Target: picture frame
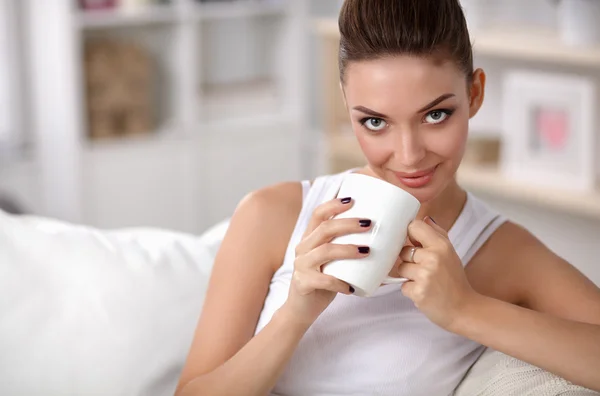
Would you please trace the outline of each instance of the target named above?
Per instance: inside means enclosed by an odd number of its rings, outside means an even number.
[[[510,179],[535,185],[564,188],[583,191],[589,191],[596,188],[596,169],[594,155],[596,148],[595,130],[597,122],[595,105],[596,101],[595,82],[590,79],[576,75],[527,70],[512,70],[506,74],[503,87],[503,113],[502,120],[503,134],[500,167],[502,174]]]

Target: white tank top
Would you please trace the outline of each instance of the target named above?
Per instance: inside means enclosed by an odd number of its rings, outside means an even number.
[[[415,307],[411,300],[401,294],[401,285],[383,285],[372,297],[366,298],[339,294],[305,334],[271,394],[288,396],[375,395],[387,395],[434,396],[451,394],[469,368],[483,352],[484,347],[468,339],[444,330],[433,323]],[[294,265],[295,247],[299,242],[315,207],[323,202],[334,198],[346,171],[342,173],[318,177],[311,186],[309,181],[303,181],[303,204],[282,265],[274,275],[256,328],[255,335],[270,321],[274,313],[286,300]],[[465,206],[449,232],[451,242],[465,265],[492,234],[506,219],[493,211],[469,193]]]

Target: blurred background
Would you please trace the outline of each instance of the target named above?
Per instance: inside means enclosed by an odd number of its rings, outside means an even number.
[[[337,82],[337,16],[342,0],[0,0],[0,151],[0,207],[7,211],[45,216],[105,228],[150,226],[199,233],[230,215],[241,198],[250,191],[279,181],[309,178],[363,164],[362,156],[351,137]],[[474,45],[476,66],[485,68],[488,76],[487,97],[482,111],[472,121],[466,157],[457,177],[462,185],[526,227],[600,285],[600,193],[597,187],[600,118],[597,98],[580,92],[594,92],[600,85],[600,2],[595,0],[463,0]],[[532,122],[511,106],[521,95],[505,81],[516,69],[541,76],[555,75],[581,78],[582,89],[564,89],[569,80],[553,87],[542,80],[541,97],[557,96],[556,103],[565,103],[565,109],[541,111],[534,97],[530,100],[540,132],[532,128],[537,147],[551,147],[545,155],[534,154],[530,138],[522,138]],[[551,169],[545,175],[523,176],[517,171],[532,169]],[[556,177],[564,167],[572,173]]]

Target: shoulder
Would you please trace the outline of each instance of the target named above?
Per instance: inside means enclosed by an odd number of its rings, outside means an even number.
[[[534,310],[573,320],[590,323],[600,323],[600,289],[588,278],[574,266],[548,248],[537,238],[523,227],[513,223],[505,223],[494,234],[476,262],[470,280],[475,289],[482,293]]]
[[[234,217],[247,217],[266,222],[271,222],[281,220],[291,216],[298,215],[302,206],[302,186],[300,182],[283,182],[277,184],[271,185],[251,192],[242,198],[235,211]]]
[[[533,234],[521,225],[507,220],[490,238],[490,249],[496,259],[515,267],[522,268],[530,263],[538,262],[543,259],[544,261],[551,260],[557,260],[561,259]]]
[[[522,298],[522,286],[533,271],[537,271],[541,268],[561,259],[548,248],[536,237],[530,232],[519,224],[507,220],[491,236],[472,259],[467,268],[469,279],[475,288],[484,293],[500,299],[514,303],[519,303]]]
[[[524,227],[511,221],[505,221],[495,232],[489,240],[489,245],[495,252],[497,256],[504,258],[518,258],[525,252],[531,253],[535,252],[540,253],[550,253],[550,250],[536,237]]]
[[[302,191],[302,186],[300,182],[282,182],[253,191],[242,198],[235,210],[230,223],[229,229],[225,238],[237,240],[243,239],[260,246],[272,257],[283,257],[302,207],[303,196]]]

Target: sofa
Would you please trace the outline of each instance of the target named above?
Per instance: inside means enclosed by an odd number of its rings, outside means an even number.
[[[225,220],[199,236],[151,228],[133,228],[114,230],[102,230],[41,217],[12,215],[0,210],[0,394],[4,396],[165,396],[173,394],[187,353],[200,312],[214,257],[228,224]],[[578,396],[599,394],[570,383],[542,370],[488,348],[473,366],[455,392],[455,396],[488,395],[569,395]]]

